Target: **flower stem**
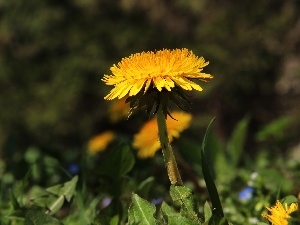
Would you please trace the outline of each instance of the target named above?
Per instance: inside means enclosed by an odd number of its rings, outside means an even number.
[[[169,141],[166,122],[166,118],[164,113],[162,104],[160,104],[160,105],[157,112],[157,119],[159,138],[164,158],[167,168],[168,175],[170,180],[171,184],[174,184],[183,185],[183,183],[180,175],[179,172],[173,151]]]

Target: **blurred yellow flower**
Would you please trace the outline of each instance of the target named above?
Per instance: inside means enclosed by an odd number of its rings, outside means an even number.
[[[144,124],[139,133],[137,133],[134,137],[133,143],[133,147],[137,149],[138,153],[138,157],[143,158],[153,157],[156,152],[160,149],[160,144],[158,136],[158,130],[157,121],[155,117]],[[175,120],[168,116],[166,121],[168,132],[169,141],[172,142],[173,139],[179,137],[181,132],[189,127],[192,118],[191,114],[186,113],[182,112],[172,112],[172,116]]]
[[[111,105],[109,109],[109,117],[112,123],[113,121],[113,123],[117,122],[122,119],[128,117],[128,115],[130,110],[130,106],[125,101],[127,100],[123,98],[124,99],[119,99],[114,101]]]
[[[276,202],[276,205],[271,207],[266,207],[269,212],[271,213],[270,215],[264,214],[262,214],[262,217],[266,218],[268,220],[273,224],[271,225],[288,225],[288,223],[287,218],[291,218],[291,216],[289,214],[298,210],[298,204],[296,203],[292,203],[288,208],[287,204],[284,204],[284,207],[278,199]]]
[[[114,140],[116,136],[114,132],[110,131],[105,131],[107,132],[104,132],[94,136],[89,140],[87,148],[88,148],[88,153],[92,154],[96,154],[97,153],[105,150],[110,143]]]
[[[108,85],[113,85],[114,87],[104,99],[109,100],[117,98],[121,99],[128,94],[131,96],[137,95],[144,87],[144,93],[146,93],[151,84],[160,92],[164,89],[168,91],[175,87],[175,84],[185,90],[190,90],[194,89],[202,92],[202,88],[197,84],[189,79],[198,79],[202,81],[213,78],[211,74],[202,73],[203,67],[207,66],[210,63],[205,61],[203,57],[198,57],[186,48],[182,49],[168,50],[166,49],[154,52],[151,51],[134,54],[122,59],[117,65],[114,64],[110,69],[113,75],[104,75],[102,80]]]

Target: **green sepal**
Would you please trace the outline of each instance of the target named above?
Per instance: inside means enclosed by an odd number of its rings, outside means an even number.
[[[189,100],[189,96],[186,95],[186,93],[181,87],[175,86],[170,94],[170,98],[171,102],[173,102],[176,106],[184,111],[190,111],[191,107],[191,101]]]
[[[172,87],[172,91],[168,91],[168,90],[164,88],[160,91],[151,83],[150,87],[148,89],[145,93],[142,90],[138,93],[136,95],[127,97],[125,102],[130,104],[130,108],[129,117],[133,112],[134,110],[139,109],[145,107],[149,118],[152,114],[156,114],[159,107],[162,103],[163,112],[165,116],[170,115],[172,118],[170,111],[170,107],[172,103],[181,109],[185,111],[189,111],[191,103],[188,97],[182,88],[178,86]]]

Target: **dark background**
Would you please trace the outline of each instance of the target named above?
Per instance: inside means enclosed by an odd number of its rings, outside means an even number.
[[[7,159],[29,147],[34,145],[50,152],[69,152],[80,151],[90,137],[108,128],[107,117],[107,109],[112,102],[102,99],[112,87],[105,86],[101,79],[104,74],[110,74],[110,66],[133,53],[166,48],[187,48],[211,62],[204,71],[214,75],[214,79],[201,85],[204,89],[202,93],[191,92],[193,105],[192,112],[206,126],[213,116],[217,117],[214,127],[220,139],[226,140],[230,135],[237,122],[247,115],[250,119],[247,150],[254,153],[262,143],[256,140],[256,134],[270,122],[279,120],[273,136],[264,140],[282,144],[279,150],[283,152],[299,143],[300,113],[300,1],[259,0],[243,1],[230,0],[226,1],[210,0],[194,1],[174,0],[123,0],[119,1],[101,0],[29,0],[10,0],[0,2],[0,157]],[[124,129],[123,123],[114,125],[114,129]],[[289,120],[280,124],[281,118]]]

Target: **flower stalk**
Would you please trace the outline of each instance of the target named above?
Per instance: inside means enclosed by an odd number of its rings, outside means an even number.
[[[161,146],[163,154],[167,169],[168,174],[171,184],[174,184],[183,185],[183,184],[177,165],[175,157],[173,153],[173,151],[169,141],[167,128],[166,121],[166,115],[164,112],[163,108],[163,104],[159,104],[159,107],[157,113],[157,117],[158,133]]]

